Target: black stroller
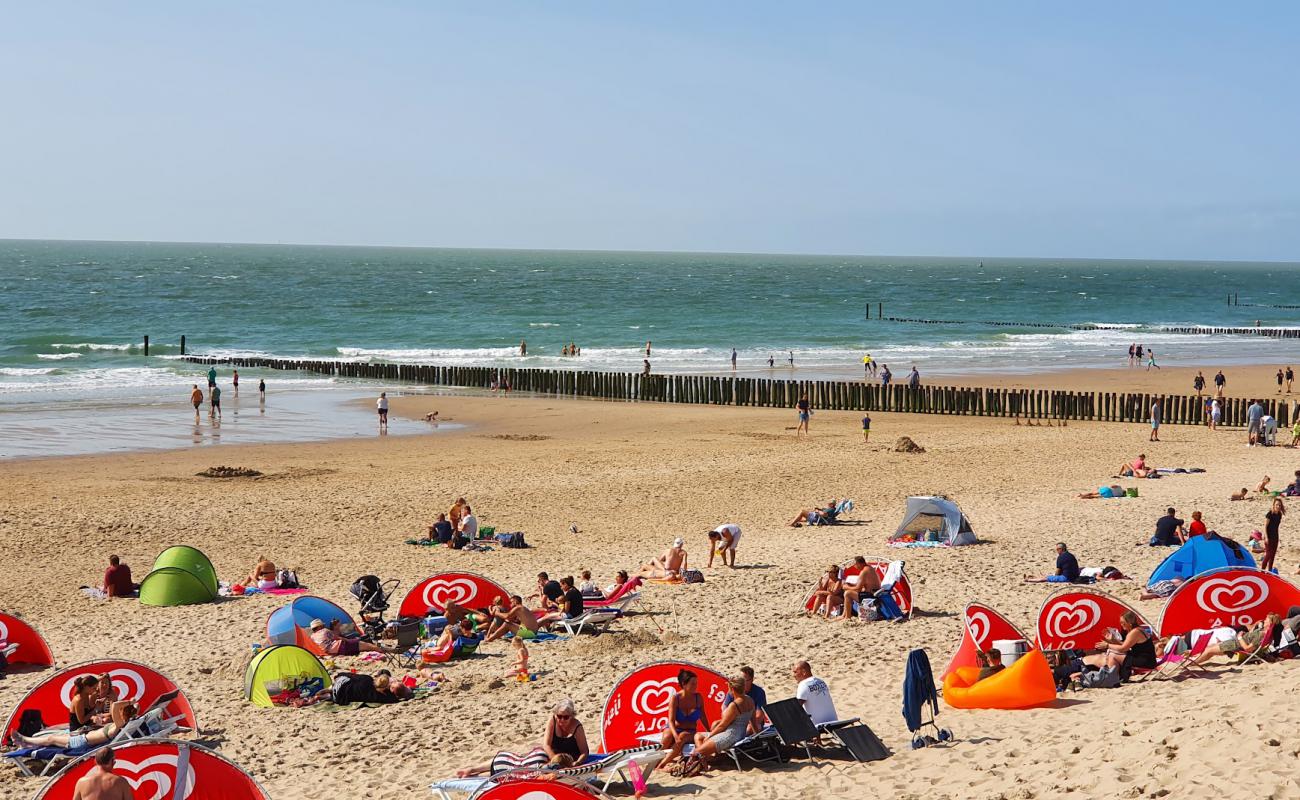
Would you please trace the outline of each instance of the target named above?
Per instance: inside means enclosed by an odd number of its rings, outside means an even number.
[[[375,575],[364,575],[357,579],[351,587],[351,593],[360,603],[359,616],[362,636],[369,640],[378,641],[387,625],[384,614],[390,607],[390,601],[400,582],[398,578],[382,581]]]

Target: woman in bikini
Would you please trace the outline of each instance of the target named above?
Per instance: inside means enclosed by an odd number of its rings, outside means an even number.
[[[696,732],[702,729],[709,730],[709,722],[703,704],[703,697],[698,691],[698,677],[694,672],[685,669],[679,670],[677,678],[679,689],[670,699],[667,715],[667,724],[661,740],[661,747],[670,751],[659,763],[656,768],[662,769],[679,757],[685,745],[691,743]]]
[[[249,577],[246,585],[260,589],[265,590],[278,588],[277,570],[273,562],[260,557],[254,571]]]
[[[75,694],[69,707],[69,731],[74,732],[93,724],[96,707],[96,698],[101,680],[98,676],[91,674],[76,677],[73,685]]]
[[[56,733],[33,737],[27,737],[15,732],[11,734],[14,743],[25,748],[47,747],[66,748],[73,750],[79,750],[108,744],[122,729],[128,722],[138,715],[138,707],[130,701],[118,701],[113,704],[111,711],[112,721],[103,727],[84,734],[68,733]]]
[[[838,565],[831,565],[819,581],[816,589],[813,594],[812,614],[816,615],[818,606],[823,605],[823,617],[828,620],[831,615],[843,602],[843,583],[840,578],[840,569]]]
[[[553,759],[561,755],[568,755],[574,764],[581,764],[587,757],[590,751],[582,724],[577,718],[575,706],[572,700],[566,698],[555,706],[544,731],[543,747],[549,758]]]

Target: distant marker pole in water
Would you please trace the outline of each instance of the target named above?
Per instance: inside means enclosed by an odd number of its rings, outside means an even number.
[[[186,355],[186,336],[182,335],[180,338],[180,355]]]
[[[149,356],[149,336],[145,334],[143,345],[143,352],[145,356]]]

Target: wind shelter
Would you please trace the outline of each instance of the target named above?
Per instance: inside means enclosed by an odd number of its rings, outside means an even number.
[[[113,773],[122,777],[134,788],[133,797],[151,800],[269,800],[268,795],[252,777],[237,765],[214,752],[196,744],[173,740],[142,739],[114,745]],[[51,779],[36,795],[35,800],[68,800],[76,795],[76,783],[95,767],[96,751],[91,751],[68,765]]]
[[[310,622],[318,618],[328,625],[333,619],[355,626],[355,622],[349,614],[333,602],[311,595],[300,595],[272,612],[267,621],[267,637],[270,644],[285,645],[297,645],[319,656],[324,655],[323,651],[310,636]]]
[[[1254,569],[1257,563],[1246,547],[1232,540],[1211,533],[1201,536],[1194,536],[1167,557],[1153,572],[1148,581],[1148,588],[1160,581],[1179,579],[1186,581],[1212,570],[1232,567]]]
[[[245,697],[255,705],[261,707],[273,707],[271,696],[300,682],[314,678],[322,678],[326,689],[330,687],[331,681],[327,671],[321,661],[309,651],[295,645],[273,645],[259,651],[249,663],[245,676]]]
[[[171,547],[161,553],[155,561],[153,568],[141,582],[139,593],[140,603],[152,606],[175,606],[212,602],[218,596],[218,585],[215,570],[209,558],[196,548],[181,545]]]
[[[198,725],[194,712],[185,694],[170,677],[146,665],[121,659],[103,659],[73,665],[49,675],[26,694],[9,714],[0,733],[1,740],[18,728],[25,712],[37,712],[46,723],[53,725],[66,723],[73,698],[75,679],[87,675],[108,675],[119,699],[132,701],[140,708],[145,708],[152,704],[159,696],[175,690],[181,693],[167,705],[167,715],[181,717],[185,726],[196,729]]]
[[[12,615],[0,612],[0,649],[12,645],[17,645],[17,649],[7,657],[7,662],[12,665],[52,666],[54,662],[52,652],[38,631],[30,624]]]
[[[899,542],[910,537],[919,542],[936,541],[926,538],[927,533],[937,534],[937,544],[952,546],[976,544],[978,540],[968,520],[956,503],[946,497],[936,496],[910,496],[906,502],[906,508],[903,520],[890,542]]]

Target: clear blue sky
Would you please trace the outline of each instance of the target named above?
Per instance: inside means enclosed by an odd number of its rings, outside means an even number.
[[[10,4],[0,29],[0,237],[347,243],[449,246],[1300,260],[1300,4],[1187,2],[1061,3],[524,2],[58,2]]]

